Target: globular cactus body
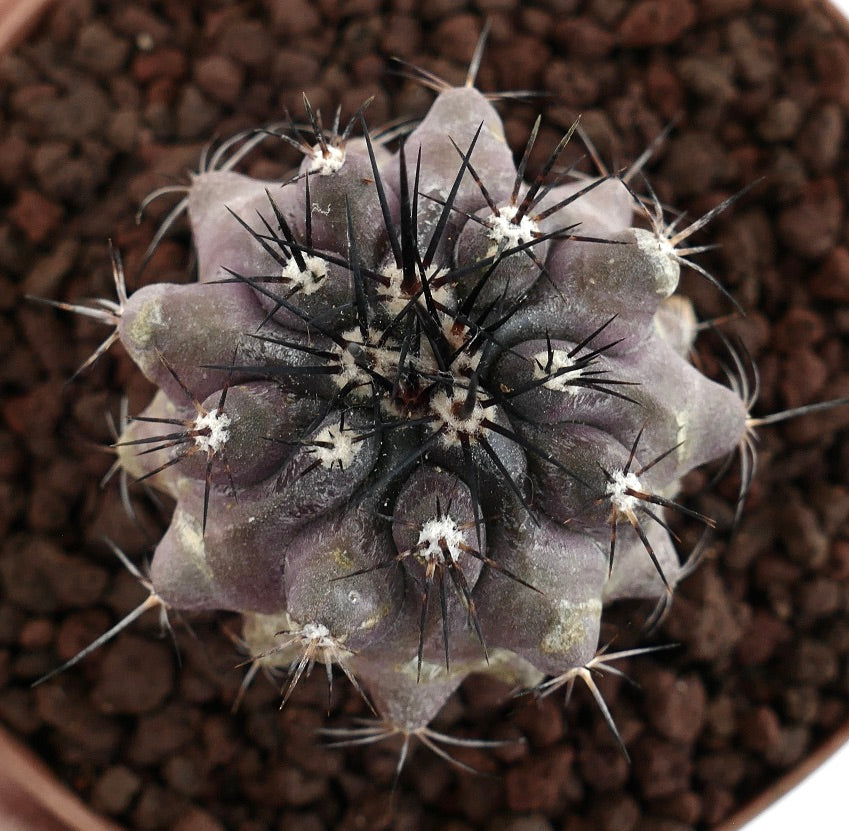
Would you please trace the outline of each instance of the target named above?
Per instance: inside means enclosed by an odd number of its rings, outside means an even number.
[[[150,578],[155,596],[174,609],[231,609],[244,614],[247,649],[266,664],[338,663],[365,692],[388,731],[419,735],[468,673],[482,671],[531,685],[548,676],[571,680],[596,658],[603,606],[620,598],[661,598],[674,588],[682,568],[663,519],[685,473],[740,446],[746,429],[746,405],[736,393],[705,378],[685,360],[696,327],[689,303],[676,295],[680,259],[662,233],[632,228],[638,201],[618,177],[525,183],[490,100],[470,86],[442,91],[427,116],[394,154],[369,139],[329,136],[318,127],[297,176],[287,183],[257,181],[228,170],[201,172],[190,185],[187,202],[197,254],[198,282],[188,285],[155,284],[133,293],[121,310],[117,335],[159,393],[117,443],[124,468],[177,499],[173,522],[155,551]]]

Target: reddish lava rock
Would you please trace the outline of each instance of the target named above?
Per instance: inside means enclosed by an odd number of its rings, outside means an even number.
[[[810,289],[818,298],[845,303],[849,303],[849,249],[842,245],[834,247],[813,277],[810,284]]]
[[[173,660],[167,645],[153,643],[135,636],[126,635],[107,648],[106,654],[100,665],[99,679],[91,694],[102,712],[138,715],[156,710],[165,700],[172,691]]]
[[[63,212],[61,206],[47,199],[37,191],[26,189],[19,192],[18,197],[10,212],[11,219],[20,229],[24,231],[32,243],[43,243],[55,229],[61,218]]]
[[[640,0],[629,10],[619,26],[618,32],[620,43],[625,46],[634,47],[659,46],[674,43],[696,20],[696,6],[689,0]]]
[[[779,217],[779,229],[782,240],[793,252],[810,259],[820,259],[831,251],[838,239],[842,223],[844,210],[836,182],[832,179],[827,178],[813,181],[806,186],[800,200],[795,204],[785,209]]]

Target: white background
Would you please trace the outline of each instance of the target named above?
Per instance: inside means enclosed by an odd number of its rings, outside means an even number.
[[[813,831],[849,831],[849,801],[846,796],[849,785],[849,745],[845,745],[814,773],[758,817],[743,827],[743,831],[796,831],[801,828]],[[849,18],[849,0],[832,0],[834,4]]]

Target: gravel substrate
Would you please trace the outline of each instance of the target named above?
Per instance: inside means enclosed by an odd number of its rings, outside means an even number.
[[[456,736],[526,740],[494,750],[457,749],[456,756],[486,775],[467,775],[418,748],[392,792],[396,745],[341,751],[323,747],[315,728],[365,715],[360,698],[340,679],[328,720],[323,672],[303,681],[281,713],[277,687],[258,677],[235,714],[230,713],[244,670],[230,634],[238,631],[236,619],[175,621],[181,664],[152,614],[78,666],[34,690],[29,685],[129,612],[146,594],[101,542],[106,535],[139,564],[148,556],[169,512],[138,491],[136,524],[123,513],[114,483],[98,485],[112,463],[107,412],[117,415],[123,390],[137,413],[152,390],[117,348],[69,386],[65,382],[108,332],[83,320],[23,300],[25,294],[64,300],[112,295],[107,238],[121,250],[131,277],[170,202],[156,201],[137,226],[135,209],[152,188],[186,179],[209,139],[301,112],[301,92],[326,112],[352,113],[370,95],[369,124],[425,112],[433,94],[390,70],[393,55],[461,84],[485,16],[493,26],[478,82],[483,90],[542,90],[546,98],[501,104],[512,147],[524,147],[537,107],[545,118],[531,166],[540,163],[577,114],[603,160],[614,169],[637,156],[671,121],[674,129],[647,168],[660,199],[698,216],[760,177],[764,179],[698,237],[721,246],[700,258],[749,312],[721,325],[727,336],[741,338],[762,373],[757,415],[849,394],[849,166],[844,145],[849,105],[849,41],[820,3],[809,0],[538,0],[317,0],[98,3],[65,0],[26,44],[0,60],[0,718],[96,810],[137,831],[424,829],[514,831],[685,831],[713,826],[802,759],[849,718],[849,407],[761,430],[759,470],[742,523],[728,538],[739,481],[736,463],[716,487],[704,471],[687,479],[687,504],[717,519],[720,527],[700,570],[683,584],[664,626],[649,639],[640,628],[650,610],[634,603],[610,611],[606,634],[615,645],[679,643],[679,647],[622,664],[638,688],[610,676],[599,682],[634,762],[627,765],[588,694],[579,690],[565,712],[561,698],[515,698],[490,679],[471,679],[445,709],[436,726]],[[186,281],[191,258],[181,224],[134,282]],[[284,144],[269,139],[242,167],[261,178],[282,177],[298,159]],[[702,319],[723,318],[733,310],[717,290],[691,271],[682,283]],[[695,359],[717,377],[728,353],[708,332]],[[675,517],[684,552],[695,546],[702,528]]]

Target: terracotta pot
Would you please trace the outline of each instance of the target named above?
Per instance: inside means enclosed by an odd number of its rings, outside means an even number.
[[[0,826],[6,831],[121,831],[117,826],[96,815],[83,804],[81,800],[59,781],[54,774],[28,749],[8,733],[4,728],[0,727]]]
[[[40,17],[55,0],[0,0],[0,53],[7,51],[22,41],[37,24]]]
[[[121,831],[117,826],[96,815],[71,793],[37,757],[0,726],[0,826],[7,831]],[[756,799],[718,827],[716,831],[736,831],[802,780],[849,740],[849,723],[793,772],[784,777]],[[0,0],[0,52],[9,49],[26,37],[52,0]],[[839,12],[831,8],[831,13],[849,39],[849,25]]]
[[[822,791],[815,781],[824,766],[830,762],[837,763],[832,759],[839,750],[849,747],[849,725],[845,725],[801,764],[717,827],[714,831],[740,831],[759,819],[763,820],[753,831],[782,831],[789,826],[781,813],[785,798],[795,800],[794,816],[805,816],[824,831],[842,828],[845,821],[845,799],[843,794],[831,793],[827,804],[822,801]],[[845,765],[841,764],[837,772],[839,779],[845,780],[846,774]],[[777,809],[768,817],[763,813],[772,808]]]

